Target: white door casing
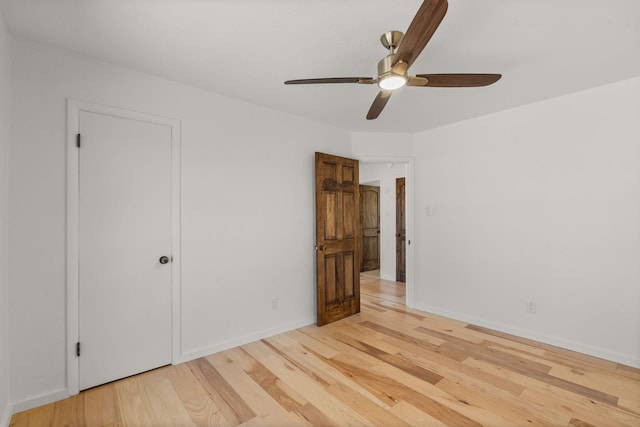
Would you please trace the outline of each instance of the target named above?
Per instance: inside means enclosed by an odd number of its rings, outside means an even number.
[[[67,246],[68,280],[68,302],[67,377],[69,394],[75,394],[80,390],[170,363],[177,363],[180,355],[179,291],[180,287],[179,207],[180,121],[108,107],[68,100],[68,242]],[[159,263],[160,256],[167,256],[173,261],[166,264]],[[75,145],[78,132],[82,135],[80,149]],[[79,340],[81,347],[80,359],[76,354],[76,344]]]

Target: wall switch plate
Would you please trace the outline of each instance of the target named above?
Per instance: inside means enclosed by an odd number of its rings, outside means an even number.
[[[426,206],[425,212],[427,216],[432,216],[432,208],[429,204],[428,206]]]
[[[536,302],[530,301],[528,302],[527,303],[527,309],[526,307],[527,312],[532,314],[536,314]]]
[[[273,298],[272,299],[272,310],[277,310],[278,308],[278,299],[279,298],[275,297]]]

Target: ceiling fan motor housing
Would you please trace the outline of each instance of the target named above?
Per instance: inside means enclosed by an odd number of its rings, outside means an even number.
[[[389,54],[378,63],[378,86],[383,90],[393,90],[398,89],[406,85],[408,81],[408,78],[406,74],[406,67],[396,67],[396,70],[392,66],[396,58],[396,54]]]
[[[388,74],[392,73],[392,65],[397,55],[393,54],[389,54],[381,60],[379,61],[378,66],[378,74],[379,78]]]

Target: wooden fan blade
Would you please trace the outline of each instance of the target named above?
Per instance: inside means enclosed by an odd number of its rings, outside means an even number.
[[[384,108],[389,99],[393,92],[394,91],[387,91],[383,90],[379,92],[371,106],[366,117],[369,121],[377,118],[380,114]]]
[[[352,83],[367,84],[371,84],[375,83],[375,79],[371,77],[341,77],[337,78],[321,78],[307,79],[289,80],[284,82],[284,84],[312,84],[335,83]]]
[[[416,86],[441,87],[477,87],[486,86],[494,83],[501,78],[501,74],[417,74],[416,78],[426,78],[427,82],[426,85],[413,85]]]
[[[420,54],[435,32],[447,12],[448,6],[447,0],[425,0],[416,14],[400,43],[393,66],[402,61],[406,63],[410,66]]]

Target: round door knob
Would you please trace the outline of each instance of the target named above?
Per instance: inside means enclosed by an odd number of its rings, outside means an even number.
[[[167,264],[169,262],[169,258],[166,256],[161,256],[159,259],[160,264]]]

